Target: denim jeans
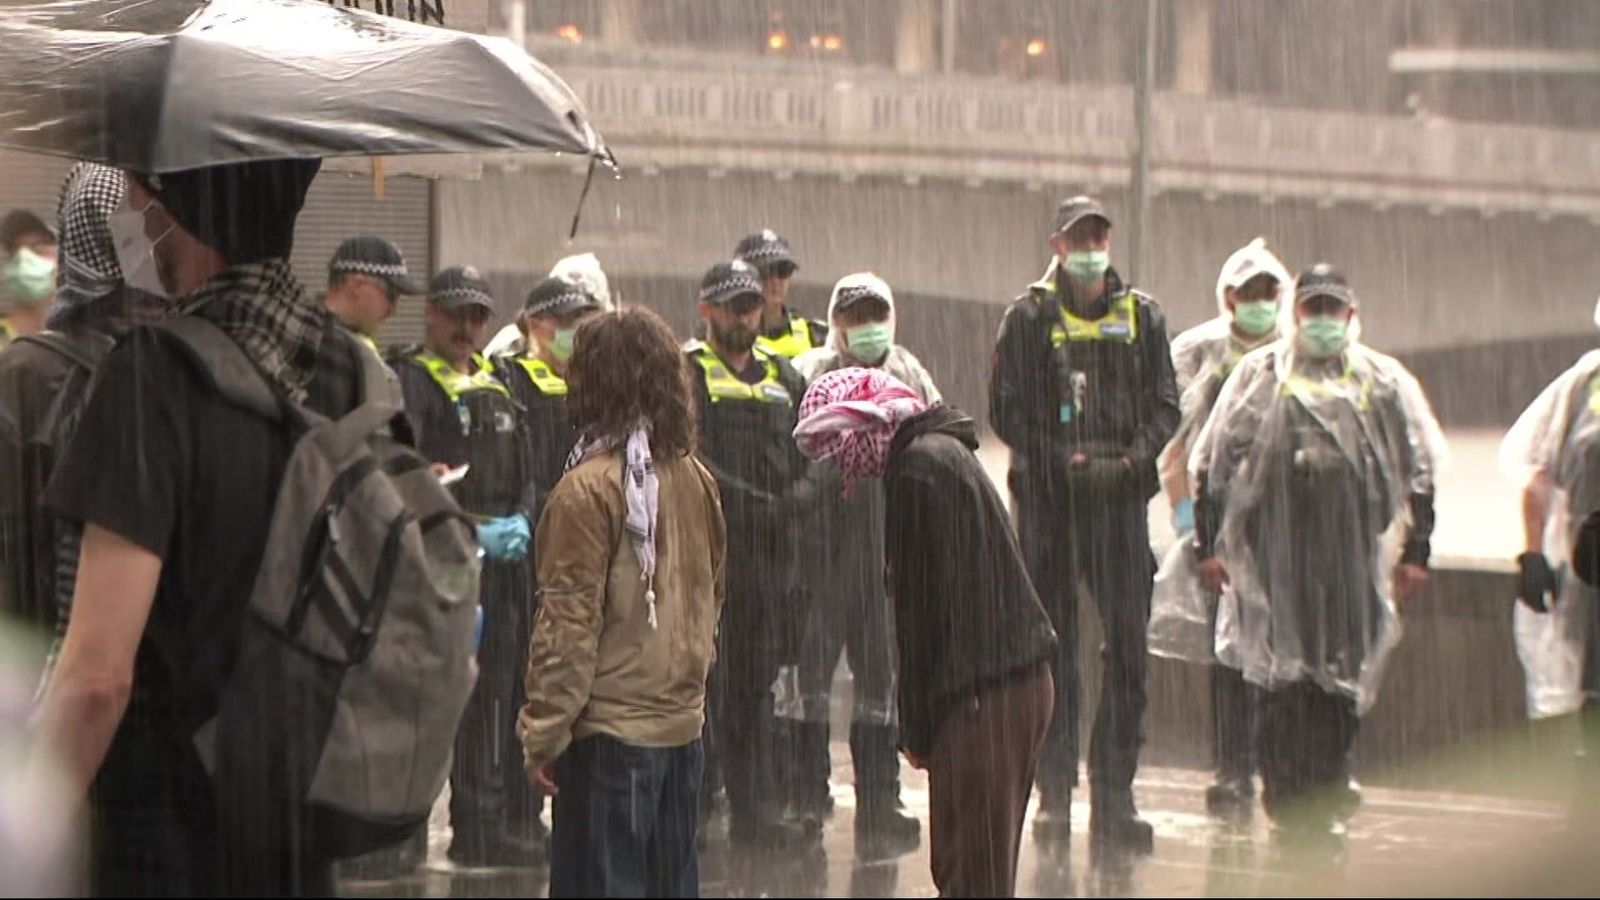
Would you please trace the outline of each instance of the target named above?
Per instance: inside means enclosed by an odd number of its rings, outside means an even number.
[[[550,895],[562,897],[699,897],[698,851],[695,844],[703,754],[699,740],[679,747],[657,748],[634,746],[604,735],[587,738],[572,745],[555,764],[555,779],[559,792],[553,799]]]

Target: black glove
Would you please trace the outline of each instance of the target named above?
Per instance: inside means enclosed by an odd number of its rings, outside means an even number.
[[[1543,553],[1527,552],[1519,555],[1518,599],[1534,612],[1547,613],[1554,600],[1557,588],[1557,578]]]

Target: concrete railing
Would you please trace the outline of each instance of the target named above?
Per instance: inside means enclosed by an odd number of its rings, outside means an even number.
[[[869,69],[769,66],[747,60],[721,68],[655,60],[630,63],[613,53],[571,52],[557,63],[627,167],[695,167],[828,175],[1008,181],[1030,184],[1108,186],[1126,184],[1134,145],[1133,97],[1127,87],[1080,86],[941,77],[904,77]],[[1587,216],[1600,223],[1600,133],[1261,106],[1235,101],[1162,93],[1155,98],[1152,160],[1155,189],[1313,199],[1319,202],[1458,208]]]

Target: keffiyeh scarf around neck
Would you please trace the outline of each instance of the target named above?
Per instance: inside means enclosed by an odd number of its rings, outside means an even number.
[[[637,556],[646,585],[646,596],[650,628],[655,629],[658,624],[654,581],[657,565],[656,530],[659,508],[659,484],[650,447],[649,425],[641,421],[631,429],[626,439],[624,448],[625,466],[624,491],[627,510],[625,529]],[[569,470],[592,456],[610,452],[619,443],[613,438],[585,438],[574,447],[564,470]]]
[[[174,315],[196,315],[211,321],[229,335],[280,389],[296,403],[304,403],[330,313],[307,295],[296,280],[287,261],[278,258],[226,268],[198,291],[179,300]]]

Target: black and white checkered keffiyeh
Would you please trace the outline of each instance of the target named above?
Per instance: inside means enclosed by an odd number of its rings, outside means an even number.
[[[218,274],[211,282],[179,302],[175,315],[198,315],[211,321],[232,337],[270,378],[297,403],[304,403],[330,313],[313,299],[298,284],[287,261],[279,258],[231,267]]]
[[[73,166],[63,184],[58,205],[59,249],[58,288],[47,321],[49,327],[58,328],[77,310],[112,293],[121,283],[122,275],[107,222],[109,217],[121,204],[126,188],[125,176],[119,170],[99,164],[84,162]]]
[[[625,530],[636,553],[646,585],[647,617],[653,631],[658,625],[654,580],[657,567],[656,531],[659,513],[659,484],[650,447],[650,430],[647,422],[640,420],[629,433],[625,441],[624,454],[626,467],[624,485],[626,508]],[[569,470],[591,456],[609,452],[617,447],[616,439],[595,439],[586,435],[578,442],[569,456],[564,471]]]

